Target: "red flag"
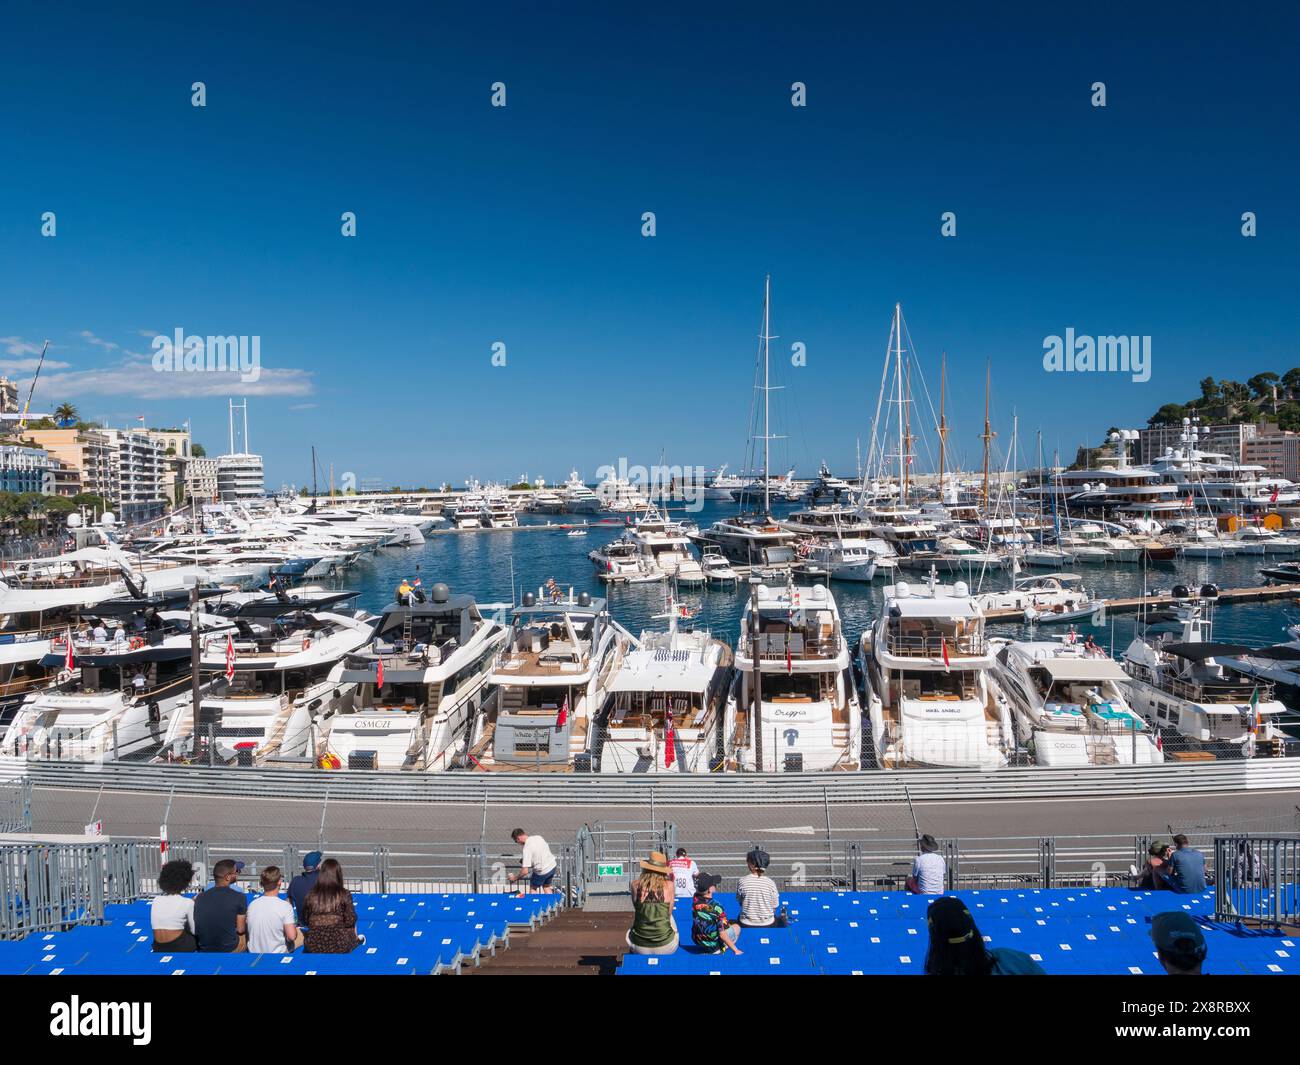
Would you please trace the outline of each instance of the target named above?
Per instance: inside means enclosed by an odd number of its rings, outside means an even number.
[[[665,767],[671,767],[675,761],[675,732],[673,724],[673,716],[671,710],[666,713],[664,759]]]
[[[232,681],[235,673],[234,662],[235,664],[235,654],[232,637],[228,635],[227,639],[225,677],[228,683]]]
[[[1280,492],[1280,486],[1275,486],[1270,498],[1269,503],[1276,503]]]
[[[1159,730],[1157,730],[1156,741],[1156,749],[1162,752],[1163,748],[1162,735]]]
[[[70,627],[67,631],[66,640],[65,667],[69,672],[75,669],[75,661],[73,649],[73,641]]]
[[[568,709],[568,695],[566,694],[557,716],[555,728],[561,728],[567,723]]]
[[[384,675],[382,655],[377,658],[377,690],[382,688],[384,681]]]
[[[946,639],[945,637],[941,636],[941,641],[942,657],[945,669],[948,670],[950,665],[949,655],[947,650]]]

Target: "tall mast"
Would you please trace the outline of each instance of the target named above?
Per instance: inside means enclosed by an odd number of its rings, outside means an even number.
[[[937,434],[939,438],[939,473],[938,484],[940,505],[944,503],[944,487],[946,448],[946,437],[948,432],[945,409],[946,389],[946,352],[942,352],[941,357],[941,375],[940,418]]]
[[[986,365],[986,386],[984,431],[981,437],[983,444],[983,508],[986,514],[989,496],[989,454],[990,444],[995,434],[991,433],[989,415],[989,395],[991,379],[991,360],[987,360]]]
[[[911,449],[913,440],[910,430],[910,371],[911,361],[909,360],[906,366],[906,386],[907,406],[905,412],[906,437],[905,435],[906,458],[904,467],[906,480],[903,495],[905,501],[907,494],[907,489],[910,485],[910,469],[912,462],[912,453]]]
[[[899,466],[900,506],[906,506],[906,495],[904,469],[905,460],[904,455],[903,394],[902,348],[901,341],[901,303],[896,303],[893,328],[895,335],[895,373],[898,410]]]
[[[764,518],[770,517],[770,457],[769,390],[770,386],[769,377],[769,324],[770,274],[765,276],[765,286],[763,322],[764,368],[764,468],[763,472],[764,488]]]

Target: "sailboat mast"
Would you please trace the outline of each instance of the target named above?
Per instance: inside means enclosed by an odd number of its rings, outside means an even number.
[[[946,387],[946,351],[941,354],[941,373],[940,420],[938,428],[939,446],[939,474],[938,483],[940,504],[944,503],[944,487],[947,427],[945,409]]]
[[[763,321],[764,367],[764,518],[770,518],[770,448],[769,342],[770,274],[765,277],[765,287]]]
[[[900,506],[906,506],[906,495],[904,471],[904,462],[903,387],[901,332],[901,303],[896,303],[894,323],[895,343],[895,373],[898,410],[899,464],[898,478],[900,489]]]
[[[982,496],[983,510],[987,513],[989,494],[989,453],[990,443],[993,435],[990,431],[989,408],[989,395],[991,379],[991,360],[986,362],[986,386],[984,431],[981,438],[983,442],[983,489]]]
[[[906,498],[907,490],[910,486],[910,469],[912,461],[912,437],[910,431],[910,369],[911,363],[909,359],[906,370],[906,390],[907,404],[905,412],[906,438],[906,458],[904,467],[906,480],[904,491],[904,499]]]

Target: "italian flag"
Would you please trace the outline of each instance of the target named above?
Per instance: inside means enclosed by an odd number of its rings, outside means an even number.
[[[1249,729],[1252,734],[1256,734],[1258,730],[1259,716],[1258,708],[1259,700],[1259,693],[1257,684],[1252,691],[1252,695],[1249,702]]]

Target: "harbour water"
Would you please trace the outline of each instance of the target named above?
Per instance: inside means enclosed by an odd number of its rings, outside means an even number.
[[[622,529],[614,525],[591,525],[585,537],[569,537],[562,531],[504,531],[431,534],[422,548],[384,549],[360,562],[344,577],[344,586],[361,592],[357,604],[374,612],[392,600],[395,587],[405,577],[421,579],[425,588],[439,580],[484,602],[511,603],[513,571],[514,599],[553,578],[562,588],[607,597],[613,617],[635,634],[646,628],[662,628],[665,584],[605,585],[597,577],[587,552],[621,535]],[[1166,590],[1179,583],[1196,586],[1211,582],[1222,588],[1254,586],[1264,583],[1258,572],[1267,556],[1240,555],[1225,559],[1186,559],[1145,568],[1131,564],[1084,565],[1074,568],[1095,598],[1113,598],[1143,594],[1144,588]],[[1215,616],[1215,638],[1221,641],[1260,646],[1286,641],[1285,626],[1300,620],[1300,605],[1282,600],[1218,607]],[[683,588],[677,598],[693,612],[693,623],[734,645],[748,589],[742,581],[739,587]],[[831,583],[849,640],[854,642],[880,612],[884,579],[867,584],[835,581]],[[1076,629],[1109,650],[1123,651],[1139,626],[1138,615],[1116,615],[1099,628],[1077,623]],[[671,515],[692,517],[704,529],[716,519],[736,512],[735,505],[706,501],[698,514],[672,510]],[[1008,587],[1010,573],[996,569],[971,582],[975,590],[986,591]],[[990,632],[1008,636],[1028,634],[1028,627],[1018,624],[990,625]],[[573,517],[532,518],[520,514],[521,524],[584,520]],[[901,579],[915,582],[919,575],[905,570]],[[1043,633],[1060,631],[1061,625],[1041,629]],[[948,583],[959,577],[945,574],[940,579]],[[778,517],[790,508],[773,508]]]

